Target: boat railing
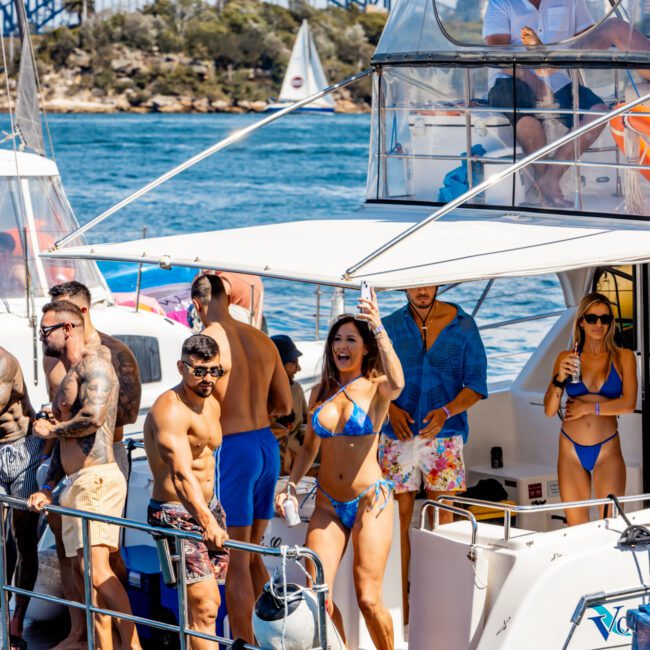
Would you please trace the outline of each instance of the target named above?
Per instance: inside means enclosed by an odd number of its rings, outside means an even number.
[[[619,602],[650,595],[650,586],[641,584],[632,587],[624,588],[606,592],[598,592],[581,596],[579,601],[571,617],[571,628],[564,644],[561,650],[567,650],[577,627],[581,623],[587,609],[603,605],[614,602]]]
[[[538,513],[604,505],[611,506],[618,513],[618,507],[616,501],[609,497],[570,502],[550,503],[535,505],[517,505],[453,495],[440,495],[434,500],[428,500],[424,502],[420,515],[420,528],[425,528],[426,513],[429,508],[433,508],[433,518],[432,529],[435,530],[439,525],[439,511],[443,510],[461,514],[472,521],[467,515],[469,511],[459,508],[452,510],[447,502],[470,506],[476,506],[502,512],[504,520],[503,528],[504,532],[504,541],[508,541],[511,537],[512,519],[513,515]],[[650,493],[617,497],[618,503],[628,503],[646,501],[650,501]],[[472,544],[475,545],[476,535],[476,526],[474,521],[472,525]]]
[[[202,541],[202,537],[195,533],[171,529],[158,528],[142,522],[72,509],[61,506],[49,505],[44,509],[48,512],[82,519],[84,599],[82,603],[13,586],[7,579],[6,545],[2,544],[0,567],[0,607],[2,639],[2,650],[10,650],[9,603],[12,593],[83,610],[85,614],[88,650],[95,650],[94,627],[94,615],[104,615],[178,634],[180,650],[186,650],[191,646],[187,639],[194,637],[232,647],[235,641],[218,636],[202,633],[188,628],[185,570],[175,571],[178,596],[178,625],[162,622],[156,620],[103,608],[93,604],[92,563],[89,529],[89,522],[95,521],[131,529],[150,534],[154,539],[161,563],[161,572],[165,576],[176,561],[178,567],[185,567],[185,544],[176,544],[177,555],[170,555],[168,543],[161,542],[169,539]],[[314,564],[316,576],[312,588],[316,595],[318,604],[318,628],[320,649],[327,647],[327,616],[326,609],[327,589],[322,562],[314,551],[305,547],[285,547],[275,548],[229,540],[223,546],[228,549],[296,560],[308,559]],[[26,508],[27,500],[8,496],[0,495],[0,540],[6,539],[6,512],[13,508]],[[245,644],[243,647],[249,650],[265,650],[257,646]]]

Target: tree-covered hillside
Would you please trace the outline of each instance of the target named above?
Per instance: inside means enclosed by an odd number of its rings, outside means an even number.
[[[293,2],[291,10],[256,0],[217,0],[216,5],[197,0],[158,0],[140,12],[91,16],[78,28],[60,28],[45,36],[34,38],[46,105],[55,110],[122,110],[199,111],[260,109],[265,102],[277,96],[299,26],[303,19],[308,19],[328,80],[336,81],[366,67],[377,43],[386,19],[384,14],[355,12],[338,9],[316,10],[301,2]],[[365,109],[370,100],[370,81],[366,79],[338,96],[340,108],[345,110]]]

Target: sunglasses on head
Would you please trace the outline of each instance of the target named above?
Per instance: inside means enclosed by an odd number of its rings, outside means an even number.
[[[596,315],[598,314],[585,314],[583,317],[586,323],[590,325],[595,325],[599,319],[601,323],[606,326],[611,324],[613,320],[613,316],[610,314]]]
[[[213,377],[218,378],[222,377],[225,373],[222,365],[220,364],[213,366],[209,368],[203,366],[195,367],[192,366],[186,362],[181,360],[181,361],[185,366],[190,374],[197,378],[203,378],[209,374]]]
[[[73,323],[61,322],[54,325],[48,326],[41,326],[39,330],[40,337],[43,339],[47,338],[51,332],[63,327],[68,323],[73,328],[77,326]]]

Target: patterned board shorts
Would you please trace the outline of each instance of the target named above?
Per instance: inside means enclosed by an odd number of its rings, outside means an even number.
[[[38,490],[36,476],[44,443],[45,441],[31,434],[10,442],[0,443],[0,494],[25,499]]]
[[[214,577],[218,584],[224,584],[229,561],[229,551],[225,549],[220,551],[210,551],[203,542],[185,540],[184,544],[186,564],[186,584],[193,584]],[[151,498],[148,509],[148,525],[164,528],[170,528],[202,534],[203,529],[183,506],[177,503],[164,503]],[[213,499],[209,507],[211,512],[221,529],[226,530],[226,518],[225,511],[217,500]],[[175,553],[174,538],[168,538],[171,554]]]
[[[463,457],[463,440],[461,435],[444,438],[425,439],[418,435],[406,441],[396,440],[382,435],[379,454],[383,474],[395,484],[394,493],[416,492],[420,490],[423,481],[425,490],[442,492],[453,491],[461,491],[465,489],[465,471]]]

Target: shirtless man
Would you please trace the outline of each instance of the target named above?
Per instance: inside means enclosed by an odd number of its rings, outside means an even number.
[[[103,345],[110,351],[111,361],[119,381],[119,395],[113,447],[115,461],[128,482],[128,457],[123,441],[124,426],[135,422],[138,416],[141,397],[141,385],[138,364],[131,350],[119,340],[95,329],[90,318],[91,294],[87,287],[80,282],[72,281],[51,287],[48,293],[53,301],[66,300],[76,305],[81,310],[84,320],[84,336],[86,345],[91,347]],[[66,558],[61,531],[61,517],[54,513],[48,513],[48,522],[54,534],[61,572],[64,597],[81,602],[84,591],[80,564],[73,558]],[[75,645],[85,643],[85,616],[82,610],[75,608],[69,608],[71,622],[69,635],[53,650],[72,650]],[[52,399],[66,373],[64,366],[59,358],[44,355],[43,363],[50,399]],[[111,566],[124,585],[126,581],[126,569],[119,550],[111,554]],[[55,441],[47,442],[45,453],[50,455]]]
[[[195,532],[202,535],[204,542],[185,541],[186,573],[189,625],[192,630],[214,635],[216,619],[220,602],[218,583],[225,579],[229,556],[223,545],[228,536],[225,527],[225,513],[214,495],[215,450],[221,444],[220,405],[212,395],[217,379],[224,373],[219,361],[219,349],[214,339],[203,335],[193,335],[184,342],[177,366],[182,378],[181,383],[161,395],[148,413],[144,427],[145,449],[153,477],[153,490],[148,512],[149,525]],[[193,637],[190,646],[193,650],[218,649],[218,643]]]
[[[113,438],[118,402],[118,385],[109,350],[103,346],[90,346],[85,343],[84,316],[80,309],[72,303],[63,300],[44,305],[40,333],[44,354],[61,360],[66,372],[53,398],[51,419],[38,419],[34,425],[34,434],[46,439],[57,439],[44,486],[29,498],[29,506],[37,512],[52,503],[52,491],[65,474],[70,483],[60,495],[60,504],[65,507],[118,517],[122,515],[126,497],[126,481],[115,461],[113,450]],[[118,527],[92,521],[89,526],[92,563],[92,579],[99,605],[109,609],[131,614],[127,593],[110,566],[110,553],[118,549],[120,531]],[[83,563],[82,519],[64,516],[62,520],[62,536],[67,557],[76,557]],[[114,619],[122,648],[140,648],[135,624],[122,619]],[[100,647],[111,648],[113,643],[106,640]]]
[[[20,366],[16,358],[0,346],[0,494],[26,499],[37,489],[36,474],[42,451],[43,441],[32,435],[31,426],[33,411]],[[38,515],[23,509],[13,509],[11,517],[12,532],[17,548],[17,560],[15,568],[15,583],[19,588],[33,590],[38,571],[37,540]],[[11,622],[11,647],[21,647],[18,639],[22,638],[23,623],[29,600],[26,596],[15,595],[16,603]]]
[[[233,319],[228,312],[228,299],[222,280],[214,274],[198,277],[192,284],[192,299],[197,312],[206,328],[204,333],[217,341],[225,375],[216,384],[214,392],[221,407],[221,425],[224,437],[222,446],[217,452],[216,493],[228,517],[228,533],[231,539],[259,544],[269,520],[273,517],[275,487],[280,470],[278,444],[270,428],[269,415],[288,415],[292,408],[292,397],[289,382],[276,347],[265,334],[251,326]],[[254,642],[251,618],[256,593],[260,593],[268,577],[260,555],[233,551],[226,583],[226,601],[233,638],[242,638],[248,643]]]

